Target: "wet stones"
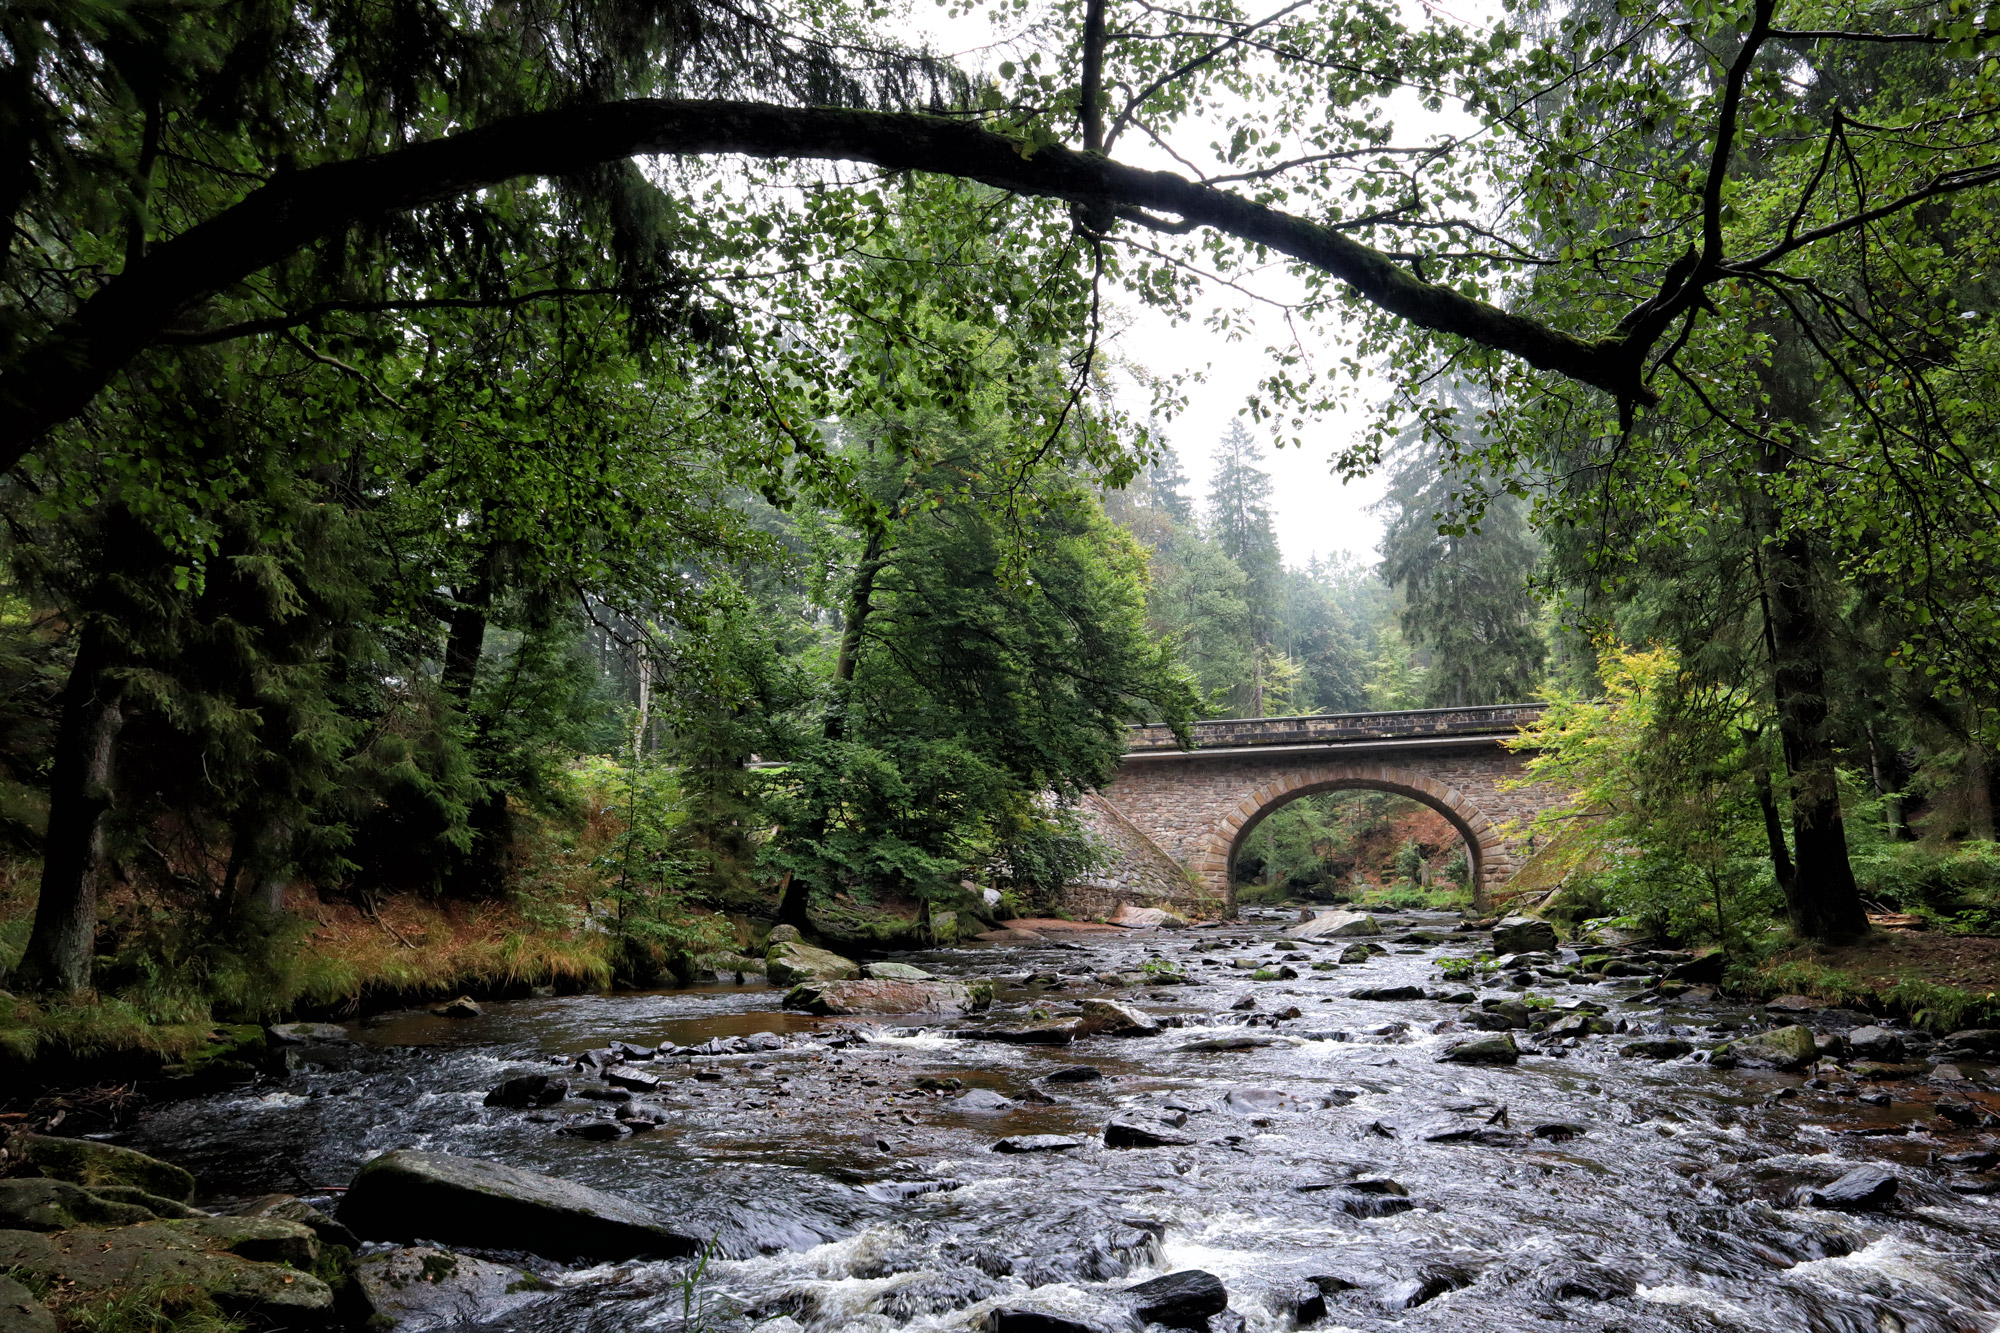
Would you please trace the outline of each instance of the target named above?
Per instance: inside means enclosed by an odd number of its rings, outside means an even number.
[[[1103,1141],[1107,1147],[1119,1149],[1138,1149],[1192,1145],[1195,1139],[1178,1132],[1163,1122],[1129,1115],[1117,1117],[1108,1122],[1103,1133]]]
[[[1739,1038],[1719,1048],[1711,1060],[1720,1067],[1739,1065],[1785,1069],[1794,1069],[1813,1063],[1819,1055],[1812,1030],[1802,1025],[1792,1025]]]
[[[1067,1151],[1085,1146],[1087,1140],[1076,1136],[1049,1134],[1011,1136],[1000,1140],[992,1145],[991,1151],[1003,1154],[1020,1154]]]
[[[1891,1063],[1901,1061],[1905,1053],[1904,1041],[1898,1033],[1875,1025],[1854,1028],[1846,1034],[1845,1044],[1850,1052],[1863,1058]]]
[[[1079,1034],[1130,1037],[1154,1036],[1162,1031],[1160,1024],[1149,1015],[1129,1005],[1103,998],[1089,998],[1082,1001],[1082,1017]]]
[[[1850,1171],[1823,1187],[1804,1187],[1797,1192],[1798,1202],[1814,1207],[1852,1211],[1869,1211],[1881,1209],[1894,1201],[1899,1185],[1897,1176],[1886,1167],[1870,1164]]]
[[[1943,1058],[1976,1060],[1981,1059],[2000,1060],[2000,1029],[1968,1029],[1950,1033],[1938,1043],[1938,1054]]]
[[[1202,1270],[1183,1270],[1140,1283],[1121,1293],[1137,1319],[1146,1324],[1155,1324],[1178,1330],[1208,1330],[1210,1318],[1228,1309],[1228,1292],[1218,1277]]]
[[[1460,1042],[1447,1048],[1438,1058],[1438,1062],[1475,1065],[1515,1065],[1518,1061],[1520,1052],[1512,1035],[1508,1033],[1493,1037]]]
[[[1347,998],[1370,1001],[1400,1001],[1419,1000],[1425,998],[1425,991],[1421,986],[1406,985],[1400,986],[1366,987],[1349,992]]]
[[[862,1014],[929,1014],[954,1017],[981,1010],[991,1004],[991,986],[974,987],[963,982],[881,978],[863,980],[806,982],[793,987],[782,1000],[783,1007],[828,1016],[842,1016]]]
[[[814,982],[859,980],[861,975],[859,965],[841,955],[795,940],[773,942],[767,950],[766,965],[768,978],[773,985],[793,986]]]
[[[371,1160],[356,1175],[342,1203],[338,1218],[363,1239],[413,1242],[417,1237],[485,1249],[522,1250],[555,1258],[622,1259],[637,1257],[679,1258],[699,1251],[700,1241],[672,1230],[650,1211],[626,1200],[571,1182],[501,1164],[436,1153],[398,1149]]]
[[[414,1333],[460,1325],[483,1324],[550,1297],[557,1289],[536,1275],[507,1265],[431,1247],[397,1248],[362,1258],[356,1263],[352,1278],[371,1309],[371,1325],[388,1324],[399,1333]]]
[[[1558,947],[1556,932],[1550,923],[1531,917],[1515,916],[1502,919],[1493,929],[1493,950],[1496,955],[1543,952],[1553,953]]]
[[[1532,1138],[1555,1142],[1566,1142],[1586,1135],[1589,1131],[1588,1126],[1570,1122],[1554,1122],[1534,1126],[1530,1132]]]
[[[1185,1043],[1178,1049],[1187,1053],[1228,1052],[1268,1048],[1279,1043],[1282,1038],[1245,1032],[1217,1037],[1199,1038]]]
[[[1337,957],[1338,964],[1350,965],[1366,963],[1370,958],[1385,951],[1378,947],[1363,943],[1357,943],[1346,946]]]
[[[909,964],[885,961],[861,964],[860,969],[863,980],[910,981],[937,981],[935,974]]]
[[[1003,1308],[990,1311],[984,1325],[985,1333],[1105,1333],[1104,1329],[1085,1322],[1042,1310],[1013,1308]]]
[[[1017,1028],[972,1028],[955,1030],[951,1035],[963,1039],[993,1041],[1019,1045],[1067,1045],[1079,1035],[1082,1029],[1081,1020],[1072,1019]]]
[[[1613,1031],[1613,1023],[1597,1014],[1575,1013],[1557,1019],[1544,1030],[1546,1035],[1556,1038],[1581,1038],[1591,1035],[1607,1035]]]
[[[565,1122],[556,1131],[563,1135],[596,1142],[611,1141],[624,1137],[633,1131],[618,1119],[586,1118]]]
[[[1381,934],[1381,928],[1373,916],[1365,913],[1342,910],[1316,913],[1311,921],[1301,923],[1285,932],[1293,939],[1312,940],[1374,935]]]
[[[1042,1081],[1046,1083],[1071,1084],[1100,1081],[1103,1077],[1102,1070],[1089,1066],[1070,1066],[1050,1073],[1044,1076]]]
[[[614,1068],[606,1072],[604,1076],[606,1082],[614,1086],[636,1092],[656,1092],[660,1087],[662,1082],[659,1077],[639,1071]]]
[[[1694,1049],[1691,1043],[1683,1039],[1671,1037],[1645,1039],[1628,1043],[1620,1048],[1620,1054],[1628,1058],[1655,1060],[1677,1059],[1691,1054]]]
[[[968,1090],[955,1100],[953,1105],[962,1111],[989,1113],[1005,1112],[1015,1108],[1014,1101],[991,1089],[973,1088]]]

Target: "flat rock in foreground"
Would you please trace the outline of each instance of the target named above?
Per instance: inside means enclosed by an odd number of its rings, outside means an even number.
[[[921,1014],[957,1016],[986,1008],[991,1003],[991,987],[976,987],[956,981],[881,979],[809,982],[794,987],[783,999],[783,1007],[828,1016],[867,1014]]]
[[[32,1174],[88,1188],[108,1186],[130,1186],[183,1204],[194,1195],[195,1179],[186,1170],[131,1149],[106,1143],[22,1132],[7,1140],[8,1156],[26,1163]]]
[[[373,1159],[357,1173],[340,1207],[339,1220],[364,1239],[410,1242],[418,1238],[485,1249],[520,1250],[560,1259],[676,1258],[699,1252],[701,1241],[668,1228],[653,1212],[629,1201],[578,1184],[500,1164],[438,1153],[398,1149]]]
[[[198,1289],[226,1313],[269,1328],[313,1328],[330,1322],[334,1305],[332,1289],[308,1271],[317,1253],[312,1233],[300,1225],[265,1219],[205,1218],[46,1234],[16,1230],[0,1231],[0,1269],[84,1293],[121,1292],[164,1286]]]
[[[396,1249],[364,1257],[355,1265],[354,1278],[372,1310],[371,1328],[376,1320],[388,1321],[398,1333],[420,1333],[424,1330],[488,1322],[556,1294],[548,1282],[512,1266],[428,1247]]]

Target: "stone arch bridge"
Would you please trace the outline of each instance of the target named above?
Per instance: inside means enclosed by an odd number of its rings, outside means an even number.
[[[1235,915],[1231,865],[1242,840],[1267,815],[1299,796],[1342,789],[1377,789],[1412,798],[1440,812],[1460,834],[1468,850],[1476,894],[1482,902],[1516,873],[1529,851],[1529,834],[1502,828],[1563,802],[1561,794],[1545,787],[1502,788],[1523,775],[1524,757],[1501,744],[1540,715],[1542,704],[1210,721],[1195,723],[1192,749],[1183,749],[1166,726],[1133,727],[1125,758],[1111,782],[1084,802],[1093,829],[1118,851],[1118,862],[1091,880],[1064,889],[1065,906],[1077,915],[1108,916],[1121,901],[1137,906],[1162,906],[1204,917]]]

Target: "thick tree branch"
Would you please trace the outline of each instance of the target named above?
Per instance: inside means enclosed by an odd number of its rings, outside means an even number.
[[[558,177],[631,156],[739,154],[763,158],[841,160],[968,179],[1021,195],[1171,215],[1277,252],[1339,278],[1376,307],[1425,329],[1465,338],[1633,403],[1655,401],[1638,376],[1647,341],[1619,335],[1590,342],[1413,276],[1390,258],[1331,228],[1165,172],[1143,170],[1055,145],[1029,150],[1016,140],[967,122],[934,116],[719,101],[636,100],[511,117],[468,132],[382,154],[281,174],[220,214],[163,243],[104,286],[0,378],[0,470],[17,464],[49,429],[80,414],[112,377],[198,305],[311,244],[357,223],[524,177]]]

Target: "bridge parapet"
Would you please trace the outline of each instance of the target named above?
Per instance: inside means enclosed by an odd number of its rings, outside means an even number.
[[[1373,742],[1432,737],[1483,737],[1513,734],[1537,720],[1546,706],[1539,703],[1503,705],[1202,721],[1193,724],[1194,750],[1274,745],[1324,744],[1348,741]],[[1143,725],[1130,728],[1127,753],[1184,752],[1170,728],[1163,725]]]

